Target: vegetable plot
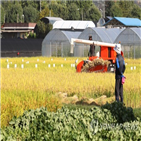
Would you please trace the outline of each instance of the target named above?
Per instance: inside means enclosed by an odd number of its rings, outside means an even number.
[[[102,107],[94,107],[90,110],[78,109],[75,110],[64,107],[56,112],[57,113],[52,112],[48,112],[46,108],[43,107],[39,109],[26,111],[21,117],[15,118],[11,121],[9,126],[2,130],[2,140],[29,140],[37,140],[64,141],[68,141],[73,140],[80,141],[84,141],[109,140],[107,141],[113,140],[117,141],[118,140],[132,140],[136,141],[141,139],[141,123],[139,118],[136,119],[133,114],[133,110],[131,108],[127,108],[121,103],[115,102],[111,104],[107,104]]]

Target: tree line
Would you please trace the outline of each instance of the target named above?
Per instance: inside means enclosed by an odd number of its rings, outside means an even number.
[[[91,0],[83,1],[78,1],[80,0],[74,1],[39,1],[34,0],[30,1],[2,1],[1,10],[1,24],[5,23],[9,23],[16,22],[14,23],[21,22],[36,22],[40,19],[44,17],[48,17],[50,16],[55,17],[59,17],[65,20],[87,20],[98,21],[101,16],[101,12],[99,10]]]
[[[59,17],[65,20],[90,20],[96,23],[101,17],[101,13],[100,9],[97,8],[95,4],[92,0],[70,0],[50,1],[44,1],[42,0],[38,1],[34,0],[26,1],[20,0],[16,1],[8,0],[6,1],[2,1],[1,4],[1,25],[5,23],[26,23],[33,22],[37,23],[38,27],[43,29],[39,30],[45,33],[43,34],[45,34],[50,31],[51,27],[51,25],[43,25],[45,24],[40,21],[41,18],[46,17]],[[105,1],[105,16],[120,17],[133,17],[141,19],[141,9],[138,5],[133,2],[135,1],[129,1],[123,0],[125,1]]]
[[[107,1],[105,5],[105,12],[106,10],[105,15],[109,16],[107,15],[109,15],[113,17],[124,17],[137,18],[141,19],[141,7],[138,5],[134,3],[136,2],[132,1],[129,1],[123,0],[121,1]]]

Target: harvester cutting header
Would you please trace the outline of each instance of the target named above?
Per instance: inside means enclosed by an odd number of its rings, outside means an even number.
[[[89,40],[77,39],[72,38],[71,41],[71,49],[70,53],[73,53],[74,43],[78,43],[88,45],[90,45],[90,49],[88,54],[89,58],[87,60],[83,60],[76,65],[76,71],[79,72],[105,72],[109,71],[110,72],[114,72],[115,62],[116,56],[115,47],[118,48],[119,52],[123,57],[123,52],[121,50],[121,44],[106,43],[104,42],[94,41],[92,40],[92,36],[89,36]],[[95,53],[96,48],[98,48],[99,51]]]

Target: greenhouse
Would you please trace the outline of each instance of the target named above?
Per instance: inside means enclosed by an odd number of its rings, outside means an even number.
[[[122,49],[124,53],[124,56],[128,58],[141,58],[141,28],[127,28],[121,32],[117,37],[115,40],[115,42],[119,42],[120,40],[122,47]]]
[[[42,43],[42,55],[45,56],[59,56],[63,57],[68,56],[87,57],[88,55],[89,50],[90,46],[88,45],[81,44],[75,43],[74,45],[74,49],[73,54],[70,54],[70,50],[71,46],[70,41],[71,43],[71,38],[75,38],[88,40],[90,35],[91,37],[92,35],[92,40],[97,41],[99,41],[109,43],[119,43],[119,40],[121,43],[123,52],[125,57],[130,58],[141,58],[141,28],[102,28],[88,27],[82,31],[70,30],[64,30],[54,29],[47,34]],[[100,50],[99,46],[98,48],[97,46],[95,51],[97,54]]]
[[[70,45],[71,39],[72,38],[78,38],[78,37],[81,33],[81,31],[68,31],[56,29],[51,30],[48,34],[47,34],[42,43],[42,56],[49,56],[47,57],[54,56],[59,56],[63,57],[72,55],[70,53],[71,43]]]
[[[99,41],[109,43],[114,43],[114,42],[117,37],[124,29],[116,28],[94,28],[88,27],[90,28],[87,28],[80,34],[78,38],[81,39],[83,39],[88,40],[90,35],[91,37],[92,35],[92,40],[97,41]],[[74,49],[74,56],[88,56],[88,52],[90,47],[89,45],[80,44],[76,43]],[[96,52],[99,52],[99,49],[101,48],[97,47],[96,48]]]

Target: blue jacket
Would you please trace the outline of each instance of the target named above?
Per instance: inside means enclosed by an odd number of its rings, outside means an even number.
[[[117,54],[116,59],[116,65],[115,63],[116,68],[115,73],[115,78],[117,79],[121,79],[119,78],[123,77],[123,75],[125,71],[126,67],[125,68],[125,63],[123,57],[122,58],[121,54]]]

